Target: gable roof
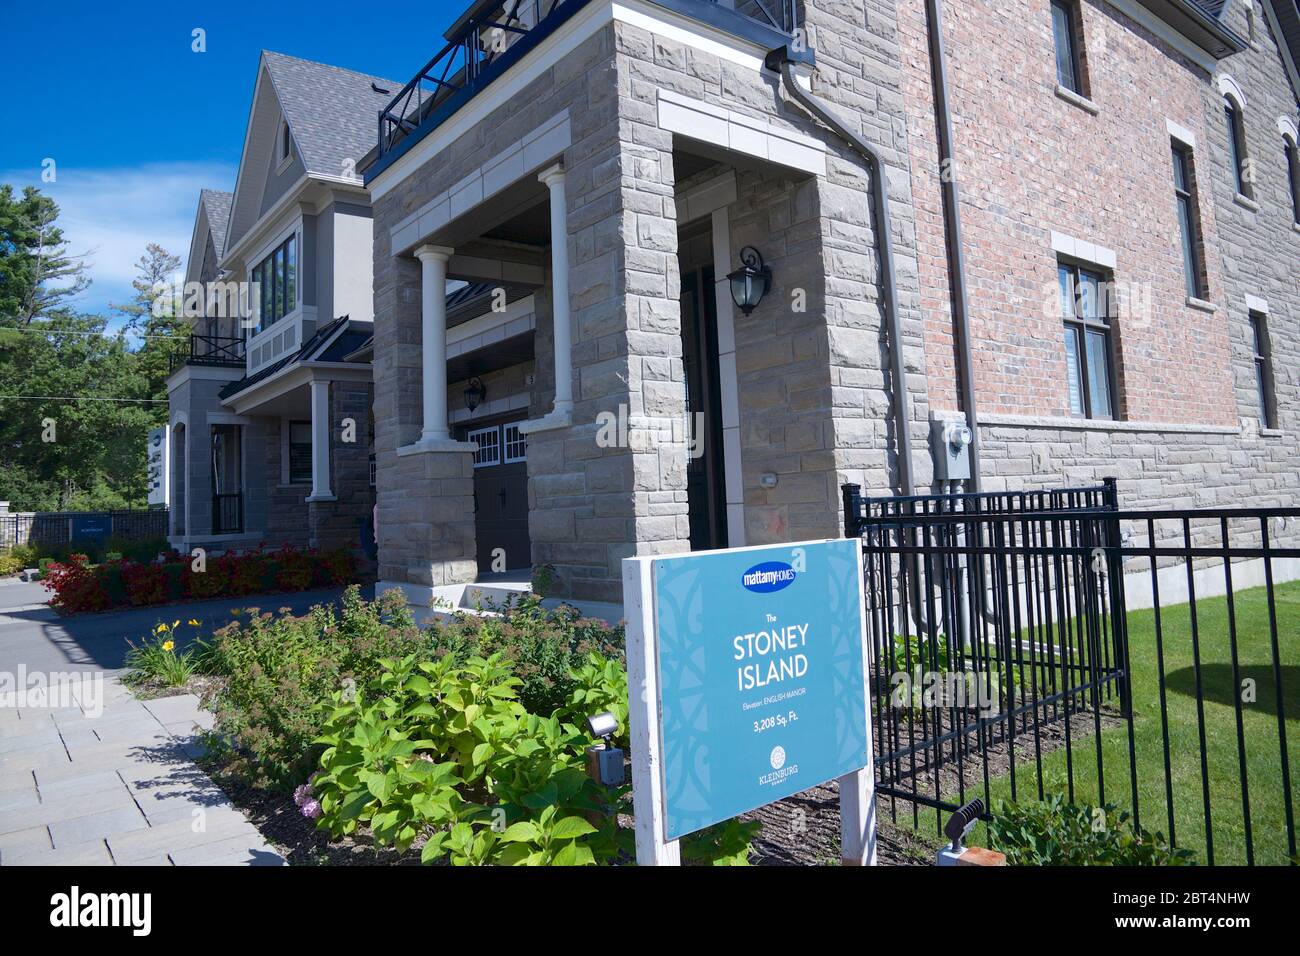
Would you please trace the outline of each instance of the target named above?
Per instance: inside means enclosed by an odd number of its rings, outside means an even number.
[[[225,242],[229,221],[229,216],[234,193],[202,188],[200,195],[200,203],[203,207],[207,219],[207,223],[218,257],[224,250]]]
[[[1297,68],[1300,64],[1300,0],[1264,0],[1264,7],[1269,16],[1274,32],[1280,34],[1277,39],[1287,60],[1288,72],[1292,81],[1294,95],[1300,100],[1300,72]]]
[[[268,169],[274,170],[282,119],[287,122],[294,151],[294,163],[302,176],[334,183],[362,185],[362,179],[348,167],[348,160],[356,162],[375,145],[378,113],[402,84],[346,69],[264,50],[260,57],[237,176],[223,257],[233,252],[264,216]]]
[[[345,315],[328,322],[302,343],[301,347],[255,373],[228,383],[219,390],[218,395],[223,401],[269,378],[292,364],[303,362],[328,362],[360,364],[368,364],[368,360],[352,361],[348,357],[359,349],[371,336],[372,323],[353,322]]]
[[[262,57],[292,136],[309,174],[340,175],[346,160],[358,161],[376,143],[378,114],[404,84],[338,67],[302,59],[271,51],[263,51]]]

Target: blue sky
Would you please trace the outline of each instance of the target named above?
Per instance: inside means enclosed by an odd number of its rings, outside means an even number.
[[[7,4],[1,17],[7,93],[0,101],[0,182],[41,186],[61,205],[63,226],[75,253],[86,253],[94,283],[77,305],[87,311],[105,311],[109,302],[129,299],[134,264],[149,241],[158,241],[178,256],[186,255],[200,187],[233,189],[260,51],[265,48],[406,82],[442,47],[442,32],[470,0],[427,0],[402,10],[400,27],[393,29],[392,7],[334,0],[181,4],[140,0],[126,14],[109,3],[65,0],[56,4]],[[206,32],[206,52],[192,52],[192,31],[198,27]],[[42,162],[55,160],[56,181],[41,183]]]

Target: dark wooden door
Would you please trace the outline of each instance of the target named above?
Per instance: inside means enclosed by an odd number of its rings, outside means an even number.
[[[681,309],[684,364],[689,418],[688,499],[690,542],[692,550],[707,550],[727,547],[727,535],[723,462],[721,408],[718,375],[718,349],[716,311],[712,268],[705,268],[682,275]]]
[[[479,450],[475,455],[474,481],[475,525],[479,572],[490,573],[511,570],[527,569],[532,565],[528,525],[526,439],[517,431],[522,418],[511,421],[479,424],[464,429],[463,439],[477,443]]]

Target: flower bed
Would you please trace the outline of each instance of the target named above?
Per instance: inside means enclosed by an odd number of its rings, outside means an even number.
[[[66,614],[135,606],[149,606],[180,601],[229,597],[337,586],[352,582],[356,573],[356,559],[349,550],[302,551],[286,545],[275,551],[259,549],[227,553],[207,561],[203,570],[195,570],[190,558],[173,551],[164,554],[159,561],[144,563],[125,558],[92,565],[84,554],[72,554],[66,562],[51,564],[42,582],[53,594],[49,604]]]

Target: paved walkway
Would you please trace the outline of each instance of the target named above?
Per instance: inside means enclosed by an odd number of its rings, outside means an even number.
[[[62,618],[43,604],[49,594],[38,585],[0,582],[0,865],[283,865],[283,860],[193,761],[199,730],[211,726],[211,715],[201,711],[193,694],[145,701],[136,700],[119,680],[128,638],[138,643],[159,620],[199,618],[206,633],[230,620],[234,601],[226,600]],[[68,674],[70,693],[57,700],[5,699],[5,691],[27,688],[20,676]],[[338,590],[240,599],[243,604],[270,610],[286,606],[296,612],[339,596]]]
[[[281,858],[191,759],[199,747],[195,734],[212,723],[192,694],[139,702],[116,678],[102,679],[98,691],[81,684],[70,707],[0,707],[0,865],[284,865]]]

